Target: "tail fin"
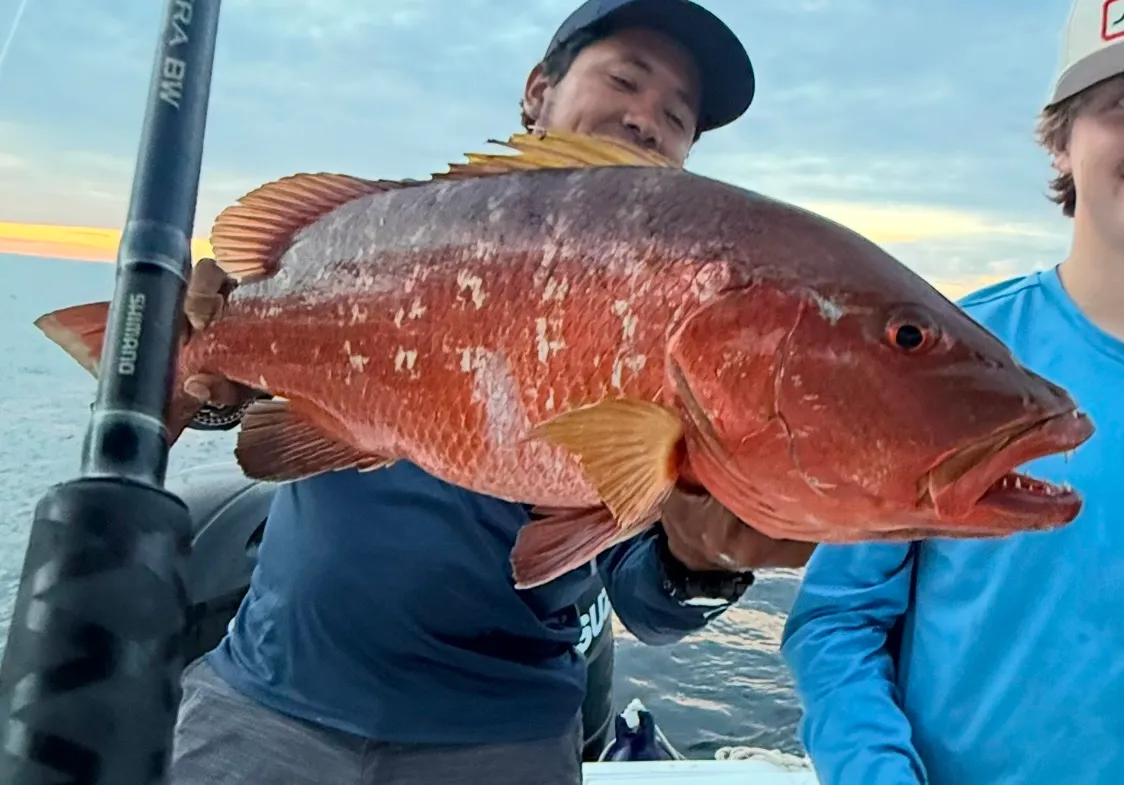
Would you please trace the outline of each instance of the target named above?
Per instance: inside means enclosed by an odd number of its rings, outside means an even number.
[[[34,325],[93,376],[98,379],[110,305],[107,300],[68,307],[44,315],[35,320]],[[169,446],[173,445],[201,407],[201,403],[184,392],[181,385],[176,383],[164,417],[168,431]]]
[[[69,307],[41,316],[33,324],[97,379],[98,375],[110,303],[103,301]]]

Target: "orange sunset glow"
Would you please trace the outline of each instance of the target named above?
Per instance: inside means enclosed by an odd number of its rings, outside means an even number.
[[[18,255],[93,262],[115,262],[121,235],[121,230],[104,228],[0,222],[0,253]],[[210,242],[204,238],[196,238],[192,244],[192,255],[195,260],[211,254]]]

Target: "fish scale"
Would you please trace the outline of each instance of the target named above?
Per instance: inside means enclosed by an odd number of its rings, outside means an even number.
[[[1019,366],[1005,346],[897,260],[856,233],[800,208],[673,167],[664,159],[620,142],[555,132],[509,139],[517,155],[476,155],[427,181],[379,181],[332,174],[298,174],[257,188],[218,216],[211,236],[216,259],[239,282],[218,319],[188,340],[180,353],[178,379],[204,372],[271,393],[276,399],[253,403],[244,415],[235,455],[249,477],[291,482],[326,471],[377,469],[401,459],[469,490],[539,507],[541,518],[522,528],[511,556],[516,587],[544,583],[654,524],[671,489],[705,490],[745,521],[771,537],[822,542],[992,536],[1065,525],[1081,508],[1078,494],[1011,473],[1026,460],[1080,446],[1093,429],[1064,390]],[[36,321],[43,332],[96,375],[108,303],[59,310]],[[168,408],[169,435],[174,442],[199,405],[179,393]]]

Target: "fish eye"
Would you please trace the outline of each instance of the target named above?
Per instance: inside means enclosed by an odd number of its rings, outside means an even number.
[[[916,349],[923,344],[925,337],[923,330],[920,326],[912,324],[902,324],[894,327],[892,340],[898,347],[908,351]]]
[[[938,341],[939,337],[938,330],[931,320],[919,313],[911,311],[901,311],[892,316],[886,327],[886,338],[890,345],[903,352],[913,354],[925,351],[933,347]]]

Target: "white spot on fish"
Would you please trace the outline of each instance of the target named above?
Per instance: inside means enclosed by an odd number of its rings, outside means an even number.
[[[614,313],[622,319],[623,340],[628,341],[634,338],[636,329],[638,322],[637,317],[631,313],[630,302],[623,300],[619,300],[614,303],[613,308]]]
[[[610,382],[611,386],[618,391],[623,391],[623,373],[626,368],[634,373],[643,368],[646,363],[646,356],[633,352],[638,319],[631,311],[631,304],[626,300],[616,300],[612,307],[613,312],[622,320],[622,333],[616,357],[614,358]]]
[[[349,357],[350,366],[357,371],[362,372],[369,361],[369,358],[365,356],[356,354]]]
[[[399,309],[395,316],[394,322],[396,327],[401,327],[405,316],[405,309]]]
[[[268,390],[269,386],[264,376],[259,375],[258,383],[259,389],[264,390]]]
[[[615,358],[613,364],[610,382],[613,388],[619,391],[623,391],[623,371],[627,369],[635,374],[641,370],[646,364],[646,355],[620,355]]]
[[[357,302],[352,304],[351,311],[351,324],[356,324],[366,322],[368,317],[367,309]]]
[[[561,337],[553,338],[548,338],[548,325],[554,332],[561,332],[562,317],[555,317],[549,320],[549,325],[546,318],[538,317],[536,321],[536,342],[539,361],[545,364],[550,355],[564,348],[566,344]]]
[[[545,409],[548,411],[553,411],[555,408],[555,399],[554,392],[553,388],[548,390],[548,396],[545,405]]]
[[[485,299],[485,293],[482,287],[483,282],[481,278],[472,274],[466,270],[460,270],[457,276],[457,283],[462,292],[466,290],[471,292],[471,298],[474,305],[477,310],[481,308]]]
[[[276,355],[278,352],[278,345],[275,341],[271,342],[269,347],[271,353]]]
[[[482,347],[471,347],[462,350],[462,369],[473,374],[472,401],[482,405],[486,424],[486,432],[492,444],[498,446],[514,443],[521,439],[527,425],[527,420],[519,400],[519,389],[506,357],[500,352],[488,350]]]
[[[811,290],[809,294],[817,306],[820,312],[828,322],[834,325],[841,319],[845,312],[844,309],[835,302],[826,298],[817,292]]]
[[[646,356],[642,354],[637,354],[624,358],[623,363],[625,367],[634,372],[638,372],[644,368],[646,364]]]
[[[409,277],[404,282],[403,288],[406,293],[411,293],[420,281],[424,281],[428,276],[428,270],[420,264],[416,264],[411,270]]]
[[[415,299],[412,304],[408,315],[410,319],[415,320],[426,314],[427,308],[422,304],[420,299]]]
[[[559,302],[563,301],[569,290],[569,283],[568,279],[564,278],[557,282],[554,278],[547,280],[541,300],[543,302],[548,302],[553,300]]]
[[[551,281],[548,277],[554,267],[554,260],[561,250],[561,245],[558,243],[548,243],[543,249],[543,255],[538,268],[533,275],[533,281],[536,286],[543,285],[544,280],[547,281],[547,286],[549,286]],[[544,295],[543,301],[548,300]]]
[[[410,350],[400,347],[395,356],[395,371],[400,372],[404,370],[413,372],[417,358],[417,350]]]

